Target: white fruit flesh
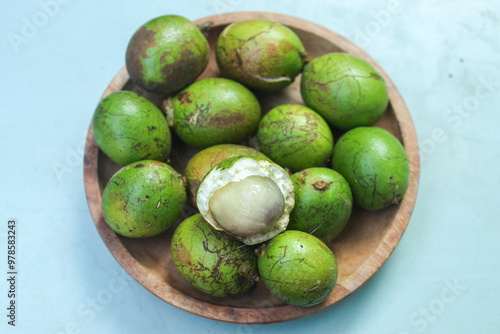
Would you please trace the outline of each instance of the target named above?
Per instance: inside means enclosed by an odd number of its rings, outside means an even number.
[[[289,215],[294,206],[294,191],[293,184],[287,172],[279,166],[269,161],[244,157],[236,161],[229,167],[222,169],[214,168],[206,176],[200,185],[197,196],[197,205],[200,212],[203,216],[215,229],[224,231],[247,244],[256,244],[268,240],[286,229],[289,219]]]
[[[285,208],[285,202],[280,190],[276,183],[269,178],[252,175],[238,182],[231,182],[219,189],[215,191],[209,201],[210,210],[213,217],[222,228],[230,233],[245,237],[266,232],[272,228],[274,224],[281,216]]]

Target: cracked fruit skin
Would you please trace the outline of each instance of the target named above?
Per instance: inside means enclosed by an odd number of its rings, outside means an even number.
[[[345,133],[339,140],[334,150],[332,161],[332,167],[346,179],[351,188],[355,205],[368,210],[377,210],[385,208],[392,204],[399,204],[408,187],[409,179],[409,164],[405,150],[399,140],[386,130],[378,127],[359,127]]]
[[[304,65],[306,55],[304,47],[299,37],[289,28],[279,23],[260,19],[253,19],[232,23],[221,32],[216,45],[216,59],[222,74],[251,88],[266,91],[275,91],[283,88],[291,84],[296,76],[301,72]]]
[[[102,196],[102,208],[103,216],[108,225],[117,233],[123,236],[135,238],[151,237],[164,231],[179,219],[186,200],[186,194],[182,176],[167,164],[161,162],[149,160],[144,160],[127,165],[114,174],[106,186]]]
[[[239,156],[256,156],[264,159],[268,159],[264,154],[252,148],[246,146],[231,144],[221,144],[209,147],[199,152],[192,157],[185,168],[184,175],[187,185],[188,194],[192,204],[196,207],[196,197],[200,183],[207,173],[215,166],[221,162],[229,158]]]
[[[166,15],[150,20],[139,28],[132,37],[128,45],[126,53],[126,67],[132,81],[138,86],[146,90],[161,94],[167,94],[180,90],[195,80],[207,66],[209,57],[209,45],[203,34],[193,22],[181,16],[173,15]]]
[[[259,255],[258,262],[258,267],[261,279],[274,297],[288,304],[305,307],[317,305],[326,299],[332,292],[337,281],[338,273],[337,263],[334,255],[328,247],[320,240],[312,235],[301,231],[287,230],[268,241]]]
[[[109,95],[102,100],[95,110],[92,121],[92,129],[96,141],[101,150],[112,160],[122,166],[141,160],[148,159],[152,160],[165,161],[170,153],[171,145],[171,134],[166,119],[160,110],[151,102],[143,96],[131,91],[119,91]]]
[[[208,224],[200,214],[195,214],[182,222],[176,229],[172,237],[171,252],[173,261],[180,274],[193,286],[203,292],[212,296],[221,297],[238,296],[249,290],[254,284],[254,280],[257,276],[257,258],[254,247],[246,245],[232,238],[223,232],[215,230]]]
[[[238,240],[250,245],[257,244],[272,238],[286,229],[289,219],[289,215],[294,205],[294,193],[293,184],[288,173],[281,167],[265,158],[250,156],[237,156],[225,160],[215,166],[203,179],[198,189],[197,198],[197,208],[210,225],[217,230],[223,231]]]
[[[372,125],[382,117],[388,105],[388,89],[381,75],[369,64],[363,60],[352,55],[338,52],[339,53],[331,53],[315,58],[305,66],[301,80],[301,95],[306,105],[320,114],[333,127],[343,130],[351,129],[355,127]]]
[[[334,139],[331,131],[328,125],[321,116],[309,108],[301,105],[288,104],[276,107],[269,111],[262,119],[259,125],[257,133],[257,140],[260,150],[266,155],[281,166],[290,169],[293,173],[311,167],[318,167],[324,165],[331,156],[333,149]]]
[[[306,169],[291,176],[295,191],[295,206],[290,216],[290,221],[286,230],[298,230],[306,232],[315,236],[324,242],[328,244],[336,238],[347,224],[351,214],[353,205],[353,199],[349,184],[339,173],[329,168],[318,167]]]
[[[193,83],[174,97],[166,108],[168,122],[173,128],[178,136],[186,143],[195,147],[204,148],[218,144],[229,143],[237,144],[248,138],[255,132],[261,117],[261,109],[258,101],[252,92],[242,85],[232,80],[221,78],[206,78]]]

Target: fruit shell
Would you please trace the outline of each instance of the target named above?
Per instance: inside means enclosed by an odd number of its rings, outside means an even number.
[[[192,285],[203,292],[216,297],[224,297],[241,295],[252,287],[257,276],[257,258],[254,247],[246,245],[222,232],[214,230],[203,218],[199,213],[183,221],[177,228],[172,236],[171,253],[174,264],[183,277]]]
[[[244,237],[228,233],[235,238],[242,241],[246,244],[253,245],[271,239],[279,233],[285,230],[289,220],[289,215],[293,208],[294,204],[294,193],[293,184],[287,172],[280,166],[264,158],[247,156],[239,156],[227,159],[215,166],[203,179],[198,189],[197,200],[197,206],[199,211],[207,221],[214,229],[226,232],[223,228],[221,228],[211,214],[209,206],[209,201],[213,193],[230,182],[237,182],[242,180],[251,175],[253,175],[271,178],[278,186],[283,196],[285,204],[284,212],[273,228],[265,233]]]
[[[388,89],[382,77],[370,64],[359,58],[350,54],[337,52],[328,54],[315,58],[304,67],[301,83],[301,94],[306,105],[320,114],[333,127],[343,130],[351,129],[355,127],[372,125],[385,113],[388,103]]]
[[[291,29],[277,22],[259,19],[252,19],[232,23],[221,32],[216,45],[216,59],[222,74],[247,86],[255,89],[267,91],[275,91],[288,86],[301,71],[304,65],[306,55],[304,47],[300,39]]]
[[[274,297],[288,304],[305,307],[317,305],[326,299],[334,289],[338,275],[338,267],[335,257],[329,248],[317,238],[305,232],[292,230],[283,232],[272,239],[261,248],[258,260],[258,267],[261,279]]]
[[[332,167],[340,173],[348,182],[352,190],[354,202],[357,206],[369,210],[377,210],[382,209],[392,204],[399,204],[408,187],[409,179],[409,165],[407,156],[403,146],[396,137],[386,130],[378,127],[359,127],[345,133],[339,140],[334,150],[332,161]]]
[[[101,150],[112,160],[122,166],[141,160],[148,159],[162,161],[166,161],[171,149],[171,134],[163,113],[151,102],[143,96],[131,91],[118,91],[107,96],[99,103],[94,113],[92,121],[92,128],[95,139]]]
[[[184,175],[187,185],[188,194],[192,204],[196,207],[196,196],[200,183],[207,173],[217,164],[229,158],[237,156],[254,156],[269,160],[264,154],[252,148],[246,146],[231,144],[221,144],[219,145],[211,146],[199,152],[192,157],[185,168]]]
[[[252,92],[242,85],[232,80],[221,78],[206,78],[195,82],[176,95],[166,106],[168,124],[173,127],[176,133],[185,143],[197,147],[204,148],[218,144],[229,143],[238,144],[252,135],[258,126],[261,116],[261,110],[259,102]]]
[[[261,151],[281,166],[290,169],[293,173],[307,168],[323,166],[330,158],[333,150],[333,135],[328,125],[319,114],[307,107],[300,105],[289,104],[285,105],[281,105],[270,110],[261,120],[257,133],[257,142]]]
[[[322,168],[318,167],[303,170],[303,171],[293,174],[291,178],[294,184],[295,196],[295,205],[290,217],[290,221],[286,230],[300,230],[311,234],[328,244],[334,240],[344,228],[348,222],[352,211],[353,201],[352,195],[349,184],[339,173],[329,168]]]
[[[182,176],[167,164],[161,162],[149,160],[144,160],[125,166],[112,176],[105,188],[102,197],[102,210],[103,216],[108,225],[117,233],[127,237],[138,238],[154,236],[164,231],[178,220],[182,212],[183,207],[186,201],[186,194]]]
[[[128,45],[126,53],[126,66],[132,82],[146,90],[161,94],[167,94],[180,90],[195,80],[207,66],[209,58],[209,44],[203,34],[193,22],[181,16],[175,15],[166,15],[150,20],[139,28],[132,37]]]

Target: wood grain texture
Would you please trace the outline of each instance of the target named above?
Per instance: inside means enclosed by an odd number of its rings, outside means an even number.
[[[378,270],[391,254],[401,238],[409,222],[416,199],[419,176],[419,151],[414,125],[403,99],[390,79],[380,66],[362,50],[341,36],[316,24],[294,17],[273,13],[246,12],[224,14],[196,20],[197,25],[211,20],[213,24],[206,37],[211,45],[210,63],[200,78],[219,76],[214,53],[214,45],[221,30],[230,23],[246,19],[261,18],[276,21],[286,25],[296,32],[303,42],[310,57],[313,58],[329,52],[345,52],[358,56],[372,64],[381,74],[388,85],[390,102],[386,113],[376,125],[387,129],[401,140],[406,150],[410,164],[410,180],[407,192],[400,204],[377,212],[370,212],[355,208],[347,227],[331,246],[339,265],[339,276],[337,284],[331,295],[321,304],[307,308],[286,305],[272,297],[260,281],[245,295],[235,298],[215,298],[200,292],[192,287],[180,276],[172,262],[170,251],[170,242],[175,226],[160,235],[146,239],[132,239],[119,236],[110,229],[102,217],[101,206],[101,194],[108,180],[120,168],[99,150],[90,127],[85,149],[84,168],[84,180],[88,203],[97,230],[109,250],[122,267],[136,280],[155,295],[174,306],[196,315],[224,322],[255,324],[281,322],[308,316],[329,307],[350,294],[362,285]],[[257,93],[264,113],[278,105],[286,103],[302,103],[298,77],[292,85],[277,93],[269,94]],[[132,90],[140,93],[159,105],[164,97],[148,93],[133,85],[124,66],[118,73],[104,92],[102,98],[119,90]],[[174,136],[173,149],[168,163],[182,173],[187,162],[198,150],[183,144]],[[182,219],[197,211],[187,204]]]

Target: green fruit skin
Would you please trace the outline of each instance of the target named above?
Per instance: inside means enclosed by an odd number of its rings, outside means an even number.
[[[317,305],[326,299],[334,289],[338,275],[338,267],[335,257],[329,248],[319,239],[307,233],[300,231],[288,230],[271,239],[258,258],[258,268],[262,281],[274,297],[288,304],[305,307]]]
[[[346,53],[331,53],[315,58],[304,67],[301,83],[301,94],[306,105],[320,114],[333,127],[343,130],[351,129],[355,127],[372,125],[382,117],[388,105],[388,90],[386,84],[380,74],[369,64],[361,59]]]
[[[392,204],[398,204],[407,190],[409,181],[409,164],[405,150],[399,140],[386,130],[378,127],[359,127],[345,133],[339,140],[334,150],[332,161],[332,167],[346,179],[351,188],[355,205],[368,210],[377,210],[387,207]]]
[[[200,214],[195,214],[182,222],[176,229],[172,238],[171,251],[173,261],[180,274],[192,285],[199,290],[212,296],[225,297],[241,295],[252,287],[257,276],[257,258],[254,247],[246,245],[222,232],[214,230],[203,218]]]
[[[150,20],[139,28],[132,37],[126,50],[126,66],[131,79],[135,84],[146,90],[161,94],[167,94],[180,90],[195,80],[207,66],[209,58],[209,44],[203,34],[193,22],[181,16],[173,15],[166,15]]]
[[[281,166],[290,169],[293,173],[311,167],[318,167],[324,165],[331,156],[333,149],[333,135],[327,123],[314,111],[304,106],[288,104],[276,107],[269,111],[262,119],[259,125],[257,133],[257,140],[260,150]]]
[[[171,148],[171,134],[166,119],[160,110],[151,102],[143,96],[131,91],[118,91],[107,96],[98,105],[93,115],[92,124],[93,135],[100,149],[112,160],[122,166],[144,159],[163,161],[167,159]]]
[[[216,59],[222,74],[252,88],[265,91],[275,91],[283,88],[292,83],[294,79],[302,70],[306,56],[305,49],[299,37],[289,28],[276,22],[258,19],[237,22],[226,27],[219,36],[216,46]]]
[[[291,176],[295,191],[295,206],[290,216],[290,221],[287,228],[289,230],[299,230],[312,234],[327,244],[333,241],[345,227],[351,215],[353,204],[353,199],[349,184],[339,173],[329,168],[318,167],[306,169]]]
[[[173,119],[173,127],[177,135],[187,144],[201,148],[226,143],[238,144],[252,135],[257,128],[261,117],[261,109],[258,101],[252,92],[242,85],[232,80],[221,78],[206,78],[192,84],[175,96],[172,103],[174,112]]]
[[[123,236],[134,238],[140,238],[154,236],[164,231],[178,220],[182,212],[183,207],[186,201],[186,193],[182,177],[170,166],[161,162],[149,160],[144,160],[126,166],[121,169],[111,178],[106,186],[102,196],[102,208],[103,216],[108,225],[117,233]]]
[[[264,155],[264,154],[252,148],[244,146],[232,144],[221,144],[219,145],[211,146],[199,152],[192,157],[185,168],[184,175],[187,185],[188,192],[192,205],[196,207],[196,195],[200,184],[202,180],[209,171],[219,163],[229,158],[237,156],[255,156],[270,160]]]

